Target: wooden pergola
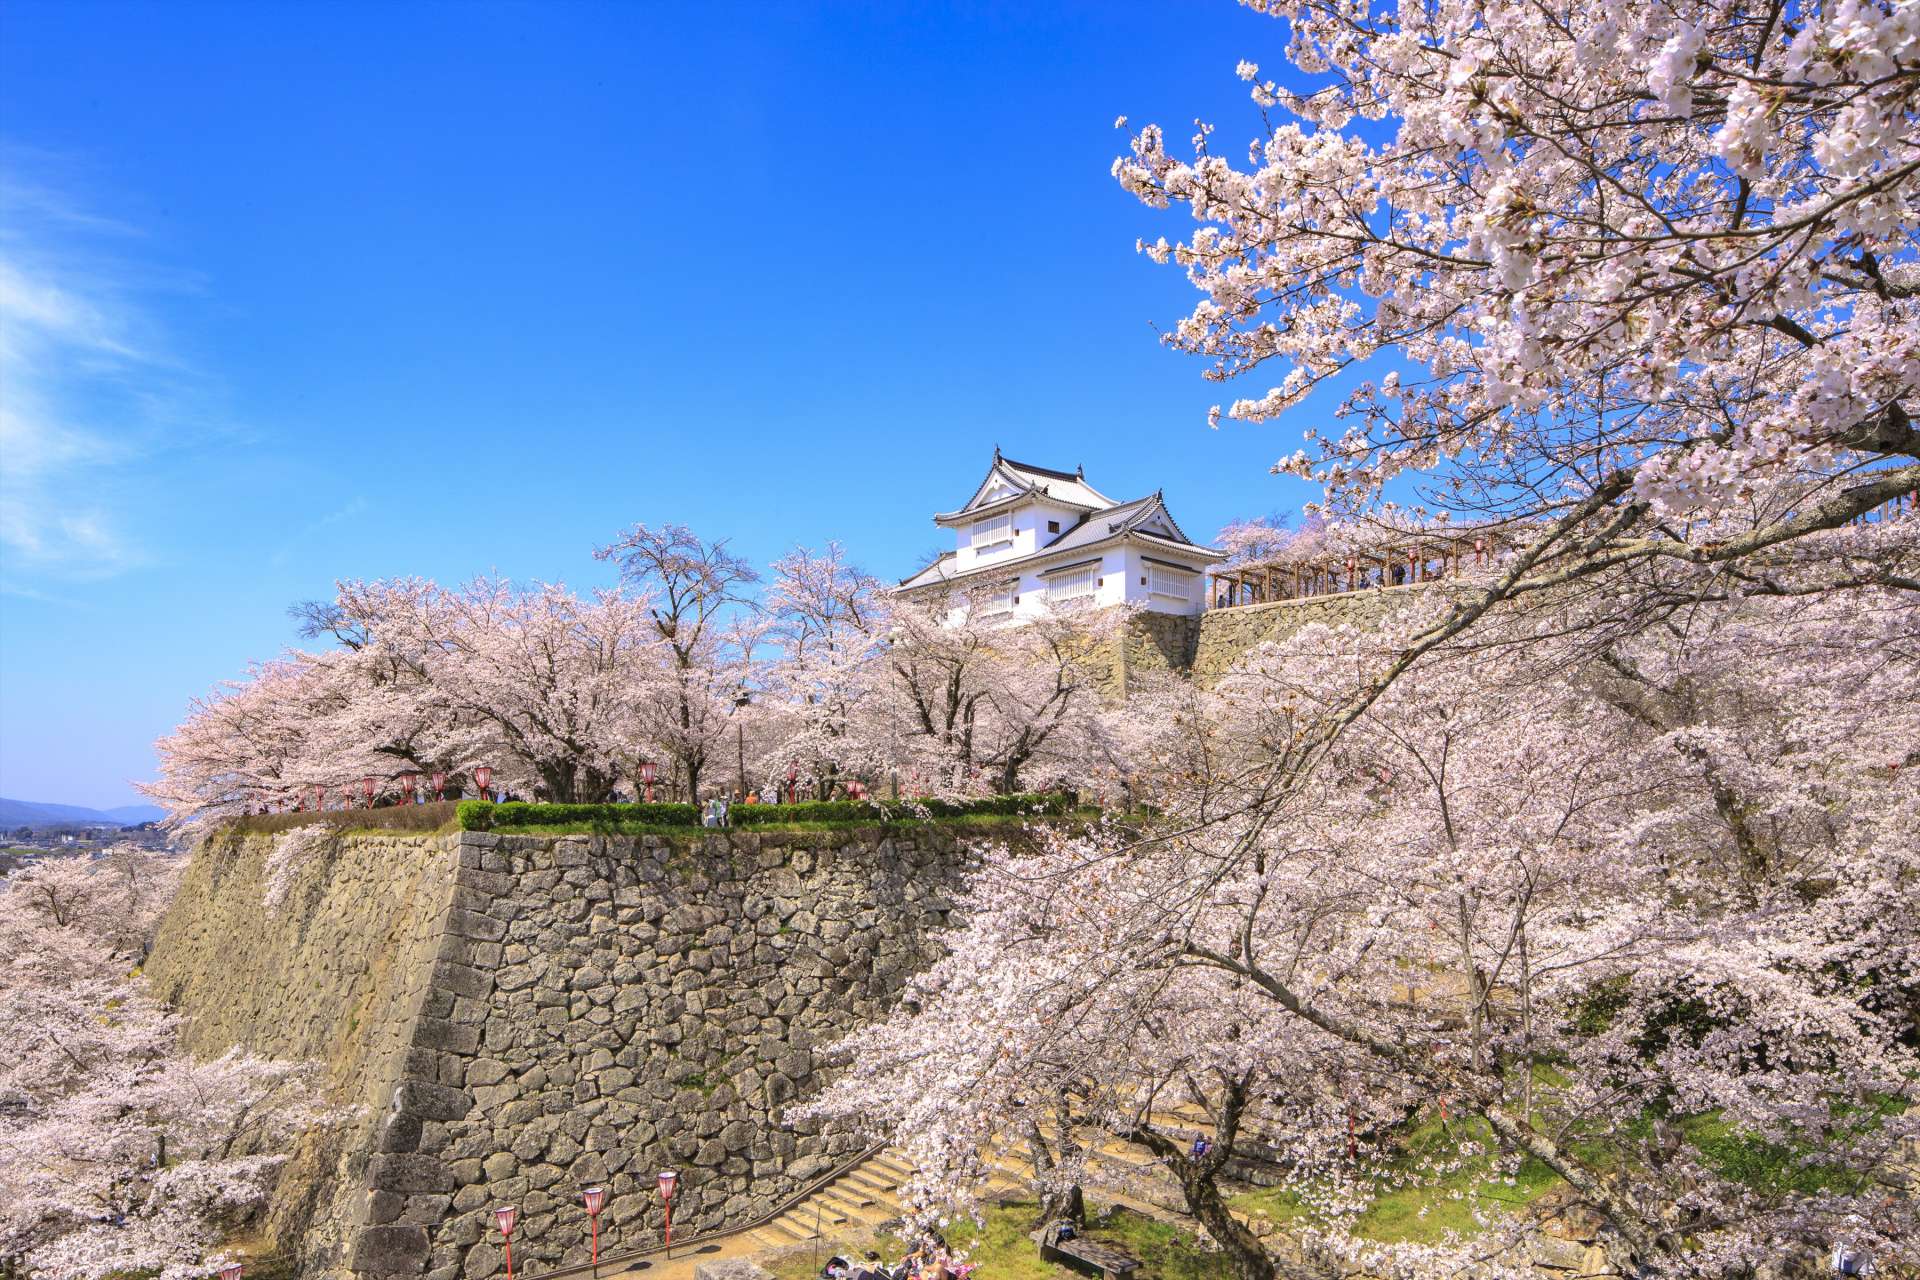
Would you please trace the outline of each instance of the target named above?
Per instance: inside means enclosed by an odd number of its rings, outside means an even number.
[[[1361,590],[1418,585],[1458,575],[1465,564],[1483,568],[1494,552],[1489,538],[1477,535],[1471,543],[1429,539],[1375,552],[1361,552],[1247,566],[1209,572],[1208,608],[1230,608],[1326,596]]]

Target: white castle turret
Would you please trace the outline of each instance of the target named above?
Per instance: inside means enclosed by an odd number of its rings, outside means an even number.
[[[902,582],[900,590],[912,594],[958,589],[975,592],[987,612],[1014,616],[1039,610],[1045,603],[1101,606],[1128,603],[1156,612],[1190,616],[1204,608],[1203,575],[1225,554],[1193,543],[1174,521],[1160,492],[1127,502],[1116,502],[1089,485],[1082,470],[1067,472],[1011,461],[996,449],[987,475],[960,509],[933,517],[936,524],[955,530],[956,547]]]

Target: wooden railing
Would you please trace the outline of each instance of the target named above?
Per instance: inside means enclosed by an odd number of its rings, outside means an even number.
[[[1511,537],[1463,531],[1452,536],[1417,539],[1379,549],[1271,562],[1209,572],[1208,609],[1231,608],[1335,595],[1354,591],[1431,583],[1488,567],[1500,551],[1515,544]],[[1849,521],[1851,526],[1865,526],[1920,513],[1920,495],[1909,492]]]

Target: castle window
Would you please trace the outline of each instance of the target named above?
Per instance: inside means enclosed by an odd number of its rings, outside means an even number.
[[[1047,532],[1056,534],[1060,532],[1060,523],[1056,520],[1049,520],[1047,523]]]
[[[1011,546],[1013,533],[1011,512],[997,515],[973,522],[971,533],[971,543],[976,555],[991,553]]]
[[[1176,569],[1151,563],[1148,567],[1148,579],[1150,594],[1155,597],[1175,600],[1186,603],[1191,601],[1193,584],[1197,579],[1197,574],[1191,571]]]
[[[1056,600],[1069,600],[1093,595],[1096,583],[1094,569],[1090,568],[1054,575],[1048,581],[1049,597]]]

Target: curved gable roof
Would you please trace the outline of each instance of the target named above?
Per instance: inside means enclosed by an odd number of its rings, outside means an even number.
[[[1027,497],[1041,497],[1064,506],[1090,511],[1103,510],[1117,504],[1089,484],[1080,469],[1070,473],[1007,459],[996,449],[992,462],[985,476],[965,503],[954,511],[934,516],[935,523],[953,523],[976,512],[991,509]]]

